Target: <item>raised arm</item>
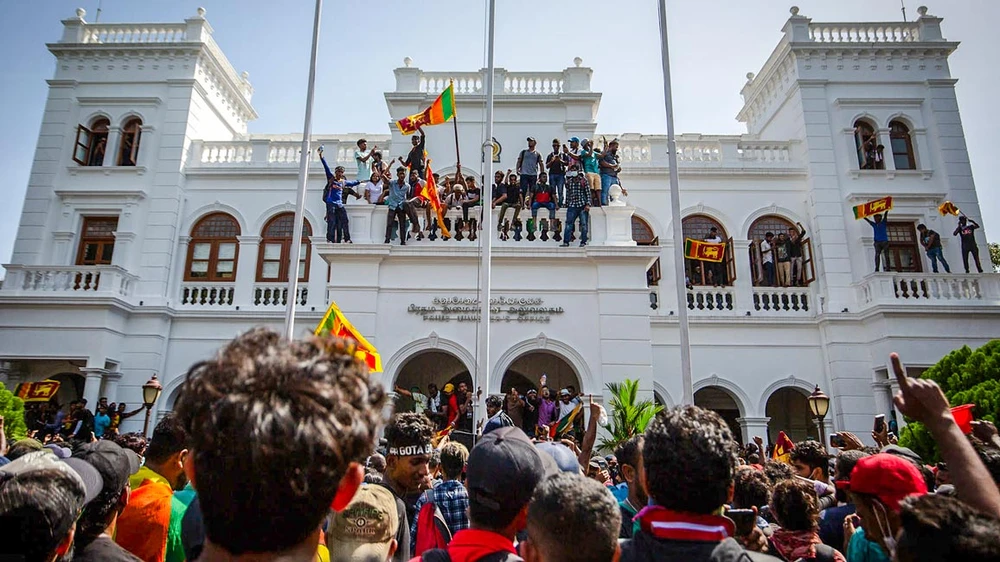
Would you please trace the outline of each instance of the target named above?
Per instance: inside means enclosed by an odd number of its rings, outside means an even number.
[[[590,417],[584,437],[581,444],[581,450],[578,456],[578,461],[582,467],[588,466],[593,449],[596,441],[598,421],[600,414],[600,405],[593,402],[593,395],[590,395],[589,400]]]
[[[134,416],[146,409],[145,405],[141,405],[133,411],[121,414],[121,420],[124,420]]]
[[[402,396],[412,397],[412,393],[409,391],[397,385],[395,385],[394,390],[397,394],[404,395]]]
[[[334,175],[328,165],[323,155],[322,149],[319,152],[320,159],[325,171],[327,180],[333,179]]]
[[[875,223],[867,217],[864,217],[863,220],[864,220],[870,225],[873,227],[875,226]]]
[[[802,238],[806,235],[806,230],[801,223],[802,222],[797,222],[796,224],[798,228],[799,232],[799,237]]]

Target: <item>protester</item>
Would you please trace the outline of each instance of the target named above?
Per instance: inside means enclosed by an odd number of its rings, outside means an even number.
[[[526,199],[529,193],[533,192],[538,179],[539,170],[544,170],[541,154],[536,151],[536,140],[532,137],[527,137],[527,148],[521,150],[517,159],[516,168],[517,172],[520,177],[519,184],[520,195],[522,200]]]
[[[618,139],[612,139],[601,154],[598,164],[600,172],[600,206],[606,206],[609,202],[609,190],[612,185],[619,183],[618,174],[621,170],[620,161],[618,154],[618,150],[619,144]]]
[[[855,507],[846,491],[844,483],[849,482],[851,472],[859,460],[870,455],[862,450],[845,450],[838,454],[835,463],[835,472],[834,479],[837,483],[836,496],[839,505],[827,509],[823,512],[819,529],[820,538],[826,544],[837,549],[843,549],[844,541],[844,520],[850,515],[855,514]]]
[[[829,468],[829,455],[822,444],[813,440],[807,440],[797,443],[790,453],[790,461],[796,475],[800,477],[821,482],[828,482],[829,478],[828,472]]]
[[[523,413],[523,421],[521,426],[524,431],[529,437],[533,437],[537,435],[537,430],[539,413],[538,409],[540,402],[537,391],[533,388],[528,390],[523,400],[524,404]]]
[[[487,419],[482,431],[483,435],[487,434],[502,427],[506,427],[515,426],[515,423],[507,413],[503,411],[504,400],[495,394],[486,398],[486,407]]]
[[[963,265],[966,273],[970,273],[969,262],[969,255],[973,257],[978,272],[982,274],[983,270],[980,261],[978,244],[975,239],[975,230],[981,227],[973,220],[963,215],[959,217],[957,227],[952,235],[960,236]]]
[[[875,272],[879,272],[880,257],[884,265],[884,271],[888,272],[890,268],[888,251],[889,247],[889,242],[887,226],[887,222],[888,210],[883,213],[874,215],[874,221],[866,217],[863,219],[872,227],[873,231],[875,254]]]
[[[620,550],[617,531],[621,524],[621,514],[612,497],[603,486],[578,474],[560,473],[542,480],[535,489],[527,513],[527,539],[521,545],[521,553],[526,562],[548,562],[572,560],[578,562],[612,562],[617,560]]]
[[[408,168],[416,173],[418,177],[424,176],[426,146],[426,141],[425,134],[422,128],[418,127],[419,135],[414,134],[411,138],[411,148],[405,158],[401,160],[401,164],[404,168]]]
[[[449,442],[440,449],[443,481],[432,489],[424,492],[416,502],[415,510],[418,515],[411,523],[410,533],[412,538],[413,554],[420,555],[427,549],[423,546],[431,542],[433,538],[424,536],[418,531],[422,529],[437,530],[433,523],[428,524],[426,518],[437,518],[434,508],[440,511],[442,522],[447,531],[448,541],[459,531],[469,528],[468,509],[468,492],[462,483],[470,451],[463,445],[456,442]],[[424,509],[426,504],[430,504],[429,508]]]
[[[636,435],[620,444],[615,451],[615,456],[619,462],[621,474],[627,486],[628,495],[619,504],[621,523],[618,536],[623,539],[632,538],[634,534],[634,527],[633,520],[640,510],[648,504],[648,497],[641,482],[642,464],[642,458],[641,451],[643,443],[643,435]]]
[[[388,489],[377,485],[363,484],[358,489],[350,503],[343,511],[334,514],[327,535],[327,542],[330,546],[330,562],[386,562],[393,559],[398,549],[398,544],[395,538],[400,524],[396,510],[395,498]]]
[[[747,551],[734,540],[735,526],[730,519],[717,515],[729,499],[738,456],[738,447],[728,426],[717,413],[694,406],[683,406],[667,410],[656,417],[647,429],[642,449],[645,486],[650,503],[637,514],[640,530],[622,546],[621,562],[626,562],[676,559],[694,561],[727,559],[736,560],[744,554],[754,560],[770,560],[774,558]]]
[[[34,451],[0,468],[0,559],[28,562],[67,562],[73,559],[73,548],[78,518],[85,504],[94,499],[101,491],[103,484],[99,472],[83,460],[60,461],[49,452]]]
[[[920,241],[930,262],[934,273],[938,273],[938,261],[940,261],[946,273],[950,273],[950,268],[948,263],[943,256],[943,251],[940,236],[936,231],[929,229],[923,224],[918,224],[917,228]]]
[[[467,469],[470,528],[457,533],[446,548],[446,554],[436,550],[425,552],[421,558],[428,561],[449,560],[453,562],[474,562],[488,558],[491,562],[518,561],[513,543],[516,534],[526,528],[528,505],[537,485],[546,474],[546,462],[520,428],[505,427],[484,435],[470,454]],[[551,474],[557,470],[552,461]]]
[[[544,426],[545,428],[558,421],[558,404],[554,398],[550,388],[546,385],[542,385],[538,408],[538,417],[536,425],[540,431]]]
[[[107,406],[98,406],[97,413],[94,417],[94,434],[97,439],[103,439],[111,423],[111,419],[107,412],[108,410]]]
[[[733,497],[731,503],[733,509],[756,509],[758,514],[757,523],[758,528],[766,528],[768,523],[760,514],[765,512],[770,513],[769,502],[770,504],[772,486],[765,473],[761,470],[750,467],[741,467],[737,470],[734,482]]]
[[[345,170],[343,166],[336,166],[335,171],[331,171],[323,155],[323,146],[317,149],[326,174],[327,180],[323,193],[323,200],[326,205],[327,235],[326,236],[327,242],[336,243],[344,242],[351,243],[349,219],[345,206],[349,195],[353,193],[356,197],[361,198],[357,193],[348,189],[360,184],[359,180],[348,181],[345,177]]]
[[[377,145],[373,146],[371,150],[368,150],[366,139],[362,138],[356,142],[358,148],[354,151],[354,157],[357,167],[356,179],[359,181],[364,181],[370,178],[373,174],[372,159],[378,149]]]
[[[145,464],[130,479],[131,491],[128,504],[118,517],[116,542],[125,549],[146,562],[173,562],[185,559],[180,538],[180,526],[186,506],[172,493],[185,487],[187,480],[185,465],[187,460],[189,438],[182,423],[176,416],[169,414],[158,423],[154,430],[145,455]]]
[[[120,427],[122,422],[138,414],[147,409],[143,404],[131,412],[127,412],[127,405],[123,402],[117,403],[117,410],[110,413],[111,422],[108,428],[108,432],[113,436],[119,435]]]
[[[410,208],[407,201],[410,188],[406,175],[406,168],[401,166],[396,168],[396,179],[389,182],[387,195],[384,200],[388,211],[384,244],[389,244],[391,239],[394,235],[394,225],[398,225],[398,234],[401,246],[406,244],[406,223]]]
[[[818,533],[819,506],[817,497],[812,485],[800,480],[786,480],[776,485],[771,495],[770,510],[779,525],[769,539],[769,543],[776,554],[787,560],[816,560],[845,562],[844,556],[838,551],[822,543]]]
[[[931,562],[944,561],[983,562],[1000,560],[1000,520],[980,513],[958,500],[930,494],[904,500],[900,510],[901,529],[897,539],[896,558],[899,562]]]
[[[546,157],[545,166],[548,171],[548,178],[551,184],[556,191],[558,207],[562,207],[564,203],[564,197],[565,175],[569,161],[569,157],[559,150],[561,145],[559,139],[553,139],[552,144],[553,151]],[[564,152],[566,146],[562,145]]]
[[[516,427],[523,427],[524,413],[526,406],[525,402],[516,388],[512,387],[508,391],[504,399],[504,410],[513,422]]]
[[[405,560],[409,558],[411,551],[410,523],[416,520],[416,503],[423,491],[429,488],[427,477],[429,473],[428,465],[433,449],[431,442],[435,432],[434,427],[428,419],[421,414],[411,413],[402,413],[394,415],[385,430],[385,437],[388,442],[387,464],[384,484],[395,495],[400,526],[396,538],[398,545],[396,560]]]
[[[774,260],[774,251],[772,247],[774,236],[772,232],[766,232],[765,239],[760,242],[760,248],[763,271],[764,282],[766,286],[776,286],[776,276]]]
[[[81,446],[74,454],[74,458],[79,458],[95,467],[103,482],[103,489],[99,495],[87,503],[77,523],[74,560],[78,562],[133,562],[141,560],[111,540],[116,535],[117,519],[128,504],[130,493],[129,478],[139,470],[139,458],[133,451],[125,449],[111,441],[104,440]]]

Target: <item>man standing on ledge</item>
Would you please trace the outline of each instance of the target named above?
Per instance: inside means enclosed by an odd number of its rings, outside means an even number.
[[[527,138],[528,147],[520,152],[517,162],[517,171],[520,177],[519,187],[522,200],[526,199],[529,193],[533,192],[537,181],[539,171],[542,167],[542,159],[540,154],[535,150],[536,140],[532,137]]]

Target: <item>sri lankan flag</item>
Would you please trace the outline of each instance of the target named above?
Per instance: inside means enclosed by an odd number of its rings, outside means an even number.
[[[855,219],[858,220],[874,215],[882,213],[892,209],[892,197],[889,196],[862,204],[853,207]]]
[[[56,395],[61,383],[58,381],[47,379],[42,381],[30,383],[21,383],[16,390],[16,396],[26,402],[47,402]]]
[[[453,83],[450,84],[429,107],[420,113],[408,116],[397,121],[396,124],[403,135],[410,135],[417,132],[418,127],[436,125],[446,123],[455,116],[455,105]]]
[[[946,201],[938,207],[939,212],[942,216],[945,215],[953,215],[957,216],[961,213],[960,209],[956,206],[950,201]]]
[[[725,243],[714,243],[686,238],[685,241],[684,253],[686,258],[691,259],[718,263],[723,261],[725,250]]]
[[[424,186],[419,194],[423,198],[427,200],[436,214],[437,223],[446,238],[451,236],[443,221],[442,206],[437,189],[436,182],[433,176],[430,164],[430,160],[427,160],[426,173]]]
[[[365,362],[371,372],[382,372],[383,369],[380,356],[376,348],[369,343],[353,326],[342,313],[334,301],[332,301],[326,313],[314,331],[315,336],[327,332],[338,337],[353,340],[356,344],[355,357]]]
[[[553,425],[550,430],[550,436],[554,439],[559,437],[572,430],[575,419],[580,413],[583,407],[582,403],[578,403],[573,410],[565,416],[560,419],[557,424]]]
[[[793,442],[788,438],[784,431],[780,431],[778,435],[772,455],[772,458],[778,461],[786,463],[790,463],[790,452],[795,447]]]

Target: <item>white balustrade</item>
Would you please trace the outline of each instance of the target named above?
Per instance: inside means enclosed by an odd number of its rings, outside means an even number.
[[[870,306],[882,304],[918,303],[924,305],[971,305],[996,304],[1000,303],[1000,276],[993,274],[968,274],[872,273],[856,286],[861,306]]]
[[[677,150],[678,162],[690,163],[713,162],[722,162],[722,147],[720,141],[677,141]]]
[[[558,94],[563,92],[563,82],[562,73],[518,73],[516,74],[508,74],[504,81],[504,92],[514,94],[537,95],[549,95]]]
[[[754,313],[798,314],[807,315],[812,309],[812,297],[808,287],[752,287]]]
[[[454,82],[454,92],[457,94],[475,94],[483,92],[484,79],[482,74],[478,72],[463,72],[453,73],[431,72],[422,72],[419,84],[419,91],[430,94],[438,94],[448,87],[450,83]]]
[[[735,310],[735,291],[733,287],[722,287],[694,286],[687,291],[687,305],[689,309],[695,312],[722,313],[730,313]]]
[[[788,143],[784,142],[767,143],[767,142],[752,142],[738,142],[738,152],[743,163],[760,164],[785,163],[790,162],[791,158]]]
[[[253,304],[257,306],[266,308],[270,307],[277,308],[282,308],[287,305],[288,285],[284,283],[275,284],[277,283],[263,284],[259,283],[254,285]],[[295,300],[298,305],[306,305],[308,298],[308,287],[305,286],[306,281],[302,281],[298,287],[296,293],[297,297]]]
[[[132,44],[155,43],[173,43],[186,41],[186,24],[87,24],[84,29],[82,43],[95,44]]]
[[[899,23],[810,23],[809,28],[810,37],[813,42],[826,43],[858,43],[862,44],[881,43],[904,43],[920,41],[919,24],[914,22],[901,22]]]
[[[186,282],[181,285],[180,304],[185,306],[197,308],[214,308],[227,307],[233,305],[234,283],[208,283]]]
[[[237,163],[242,164],[251,162],[253,154],[253,148],[251,144],[247,142],[203,142],[201,152],[200,163],[209,165],[226,164],[232,164]]]
[[[38,293],[72,295],[85,295],[127,297],[131,296],[137,278],[120,267],[111,265],[89,266],[34,266],[6,265],[7,278],[3,286],[3,292],[27,295]]]
[[[650,164],[652,157],[652,153],[649,141],[633,141],[620,139],[619,144],[619,155],[622,166],[631,165],[633,166],[638,165]]]

